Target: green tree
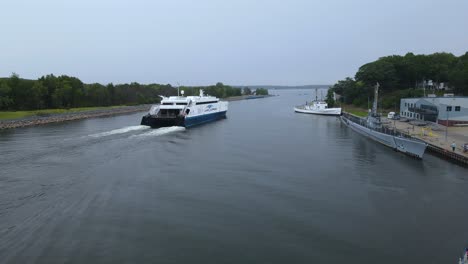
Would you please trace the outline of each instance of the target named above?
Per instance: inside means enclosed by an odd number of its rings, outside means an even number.
[[[57,81],[58,83],[57,77],[56,77],[52,74],[44,76],[43,76],[38,80],[47,88],[47,92],[44,99],[46,109],[47,108],[52,108],[55,106],[53,98],[54,93],[57,86]]]
[[[88,95],[89,97],[90,105],[95,106],[106,106],[110,105],[110,98],[109,93],[106,87],[100,84],[96,83],[93,84],[89,85],[88,86]],[[137,103],[137,93],[133,93],[132,96],[133,101],[130,101],[130,103]]]
[[[255,94],[258,95],[268,95],[268,89],[262,88],[258,88],[257,90],[256,88]]]
[[[12,102],[13,105],[15,109],[23,109],[21,102],[24,96],[23,95],[20,86],[20,82],[19,75],[15,73],[12,73],[9,78],[8,81],[8,86],[9,86],[11,90],[10,91]]]
[[[109,93],[110,98],[109,99],[111,105],[115,105],[117,101],[116,98],[116,89],[114,85],[112,84],[114,83],[110,83],[107,85],[107,89]]]
[[[5,110],[9,109],[10,106],[13,105],[13,101],[11,97],[11,89],[7,82],[5,81],[1,81],[0,84],[0,109]]]
[[[333,107],[335,105],[334,94],[333,89],[328,89],[326,97],[326,102],[328,105],[328,107]]]
[[[383,90],[395,90],[399,81],[396,70],[393,64],[387,61],[383,60],[378,60],[378,61],[361,66],[356,74],[355,79],[358,81],[362,81],[365,85],[370,86],[374,86],[378,82],[379,82]]]
[[[35,81],[29,92],[29,95],[25,103],[27,109],[43,109],[45,106],[44,98],[47,92],[47,88],[39,81]]]

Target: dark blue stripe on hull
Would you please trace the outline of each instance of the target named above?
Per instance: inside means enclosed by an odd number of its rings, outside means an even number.
[[[224,118],[226,115],[226,111],[222,111],[224,112],[218,112],[204,115],[192,117],[186,117],[185,119],[184,126],[188,128],[194,126],[206,123],[220,119]]]

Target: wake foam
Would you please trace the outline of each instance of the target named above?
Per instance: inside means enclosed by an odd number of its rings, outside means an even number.
[[[109,136],[114,135],[122,134],[127,133],[133,131],[143,130],[151,128],[148,126],[144,126],[140,125],[138,126],[130,126],[122,128],[100,133],[94,134],[89,135],[89,137],[97,138]]]
[[[133,135],[129,137],[131,138],[137,138],[155,136],[159,136],[171,133],[184,131],[185,129],[185,127],[173,126],[171,127],[164,127],[156,129],[152,129],[151,131],[143,133],[144,134]]]

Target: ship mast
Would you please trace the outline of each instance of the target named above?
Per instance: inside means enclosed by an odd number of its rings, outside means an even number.
[[[372,114],[375,116],[377,116],[377,109],[378,95],[378,91],[380,86],[381,85],[377,82],[374,88],[374,100],[372,110]]]

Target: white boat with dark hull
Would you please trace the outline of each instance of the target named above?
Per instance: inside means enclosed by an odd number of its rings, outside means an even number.
[[[200,90],[200,96],[180,96],[162,97],[161,104],[152,106],[148,114],[142,117],[141,125],[151,126],[153,128],[173,126],[181,126],[186,128],[214,121],[221,119],[226,117],[226,113],[228,109],[228,102],[222,101],[215,97],[203,95],[203,90]]]
[[[377,113],[378,83],[375,88],[375,93],[373,107],[366,118],[360,118],[356,116],[348,114],[344,114],[340,117],[342,122],[355,131],[380,143],[402,153],[422,159],[427,145],[425,142],[409,137],[394,130],[388,129],[382,126],[379,115]]]
[[[341,108],[328,108],[328,104],[325,102],[319,101],[315,101],[311,103],[313,104],[308,104],[300,106],[296,106],[294,109],[295,112],[300,113],[310,114],[325,115],[330,115],[337,116],[341,115]]]
[[[319,101],[317,98],[317,88],[316,90],[316,100],[311,102],[310,104],[307,104],[299,106],[294,107],[294,111],[298,113],[312,114],[323,115],[330,115],[337,116],[341,115],[341,108],[328,108],[328,104],[327,103],[323,101]]]

